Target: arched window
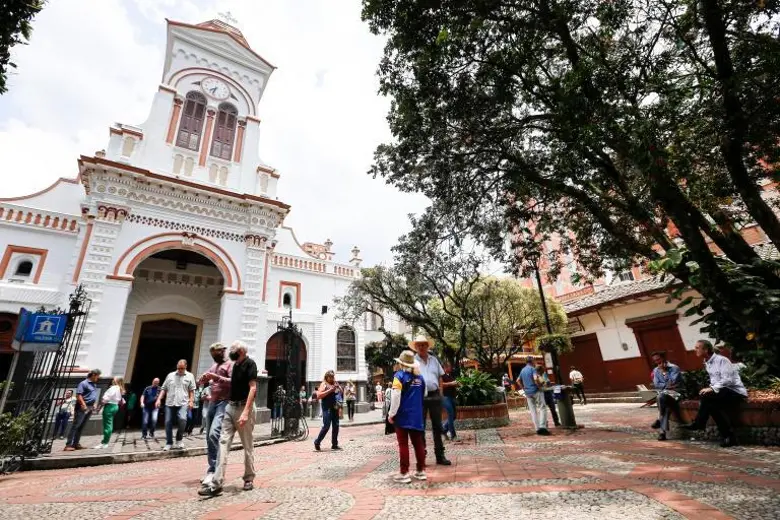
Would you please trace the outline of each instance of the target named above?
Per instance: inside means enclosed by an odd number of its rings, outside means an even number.
[[[202,131],[206,108],[206,99],[204,95],[194,91],[187,94],[183,112],[182,113],[176,145],[182,147],[195,151],[199,150],[200,145],[200,139]]]
[[[33,262],[26,260],[20,262],[17,266],[15,272],[15,276],[23,276],[25,277],[30,276],[33,268]]]
[[[219,107],[215,129],[213,136],[211,148],[211,155],[226,160],[230,160],[232,152],[237,120],[237,110],[232,104],[226,103],[222,103]]]
[[[290,308],[292,305],[292,296],[289,292],[285,292],[283,296],[283,308]]]
[[[357,358],[355,334],[353,328],[346,326],[341,326],[337,332],[337,371],[342,372],[356,372]]]

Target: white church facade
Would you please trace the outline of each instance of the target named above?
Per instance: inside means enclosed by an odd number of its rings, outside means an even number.
[[[361,261],[357,247],[348,262],[336,262],[330,244],[299,243],[292,229],[282,225],[291,207],[276,199],[279,172],[258,160],[260,121],[257,109],[274,67],[252,50],[239,30],[215,20],[196,25],[169,21],[163,77],[146,122],[138,126],[114,124],[106,150],[78,158],[78,175],[29,196],[0,199],[0,336],[21,308],[65,307],[69,293],[82,283],[93,302],[74,370],[80,373],[96,367],[105,375],[121,375],[138,389],[175,368],[176,359],[188,359],[193,373],[201,373],[210,365],[209,344],[240,339],[249,346],[250,355],[272,376],[282,359],[274,333],[289,311],[303,334],[306,382],[313,386],[327,369],[335,369],[339,380],[367,381],[364,345],[382,337],[370,323],[340,323],[334,316],[333,302],[359,274]],[[387,327],[401,330],[397,321]]]

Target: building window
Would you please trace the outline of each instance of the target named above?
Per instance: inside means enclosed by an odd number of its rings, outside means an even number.
[[[282,304],[283,308],[289,309],[292,305],[292,297],[291,293],[287,292],[283,294],[283,302]]]
[[[32,274],[33,264],[30,260],[20,261],[15,270],[14,275],[15,276],[29,277]]]
[[[214,135],[212,140],[211,155],[229,161],[231,157],[237,120],[237,110],[232,104],[226,103],[222,103],[219,107]]]
[[[176,145],[182,147],[195,151],[199,150],[200,141],[206,108],[206,99],[204,95],[194,91],[187,94],[183,112],[182,113]]]
[[[622,282],[633,281],[634,279],[633,273],[629,270],[630,271],[624,271],[618,274],[618,280]]]
[[[342,372],[356,372],[356,344],[354,331],[351,327],[343,326],[338,329],[337,336],[337,371]]]

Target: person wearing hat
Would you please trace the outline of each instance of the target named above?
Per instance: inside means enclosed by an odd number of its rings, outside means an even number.
[[[430,344],[427,338],[421,335],[416,337],[411,346],[416,353],[415,360],[419,367],[420,373],[425,383],[426,392],[423,402],[423,417],[429,414],[433,431],[434,449],[437,465],[451,465],[450,461],[445,457],[445,450],[442,438],[443,433],[442,420],[442,398],[443,386],[442,377],[445,372],[437,358],[429,353]]]
[[[416,480],[426,480],[425,467],[425,452],[423,403],[425,392],[425,383],[415,362],[414,352],[407,350],[394,360],[400,365],[399,370],[395,372],[392,384],[390,409],[388,413],[388,422],[394,425],[399,448],[400,462],[400,473],[394,477],[394,481],[401,483],[410,483],[412,479],[409,475],[410,457],[408,444],[410,439],[415,452],[416,464],[416,471],[413,475]]]
[[[198,380],[202,384],[209,384],[210,396],[205,428],[207,441],[207,461],[208,465],[206,474],[201,482],[207,486],[212,483],[216,469],[219,452],[219,442],[222,430],[223,419],[230,395],[233,363],[225,357],[226,346],[218,342],[210,345],[210,353],[215,363]]]

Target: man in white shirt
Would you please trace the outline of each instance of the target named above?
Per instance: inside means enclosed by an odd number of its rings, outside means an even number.
[[[704,430],[710,415],[714,419],[722,439],[720,446],[727,447],[736,445],[736,437],[733,432],[728,417],[728,410],[738,407],[748,394],[737,369],[727,358],[714,352],[713,344],[706,340],[699,340],[695,346],[696,356],[704,358],[704,365],[710,379],[710,386],[699,391],[700,403],[697,416],[692,423],[683,427],[689,430]]]
[[[376,396],[377,402],[384,402],[384,393],[382,385],[379,382],[375,387]]]
[[[581,405],[586,405],[587,403],[583,385],[584,381],[584,378],[581,372],[580,372],[573,366],[571,366],[571,370],[569,376],[573,389],[577,395]]]
[[[429,353],[430,344],[427,338],[419,335],[412,344],[412,349],[417,352],[415,360],[419,366],[421,374],[425,382],[426,391],[423,403],[423,419],[429,414],[433,432],[434,448],[437,465],[451,465],[450,461],[445,457],[445,450],[442,438],[443,433],[442,420],[442,378],[444,370],[436,357]]]
[[[196,383],[193,374],[187,371],[187,361],[182,359],[177,364],[177,370],[168,374],[163,384],[162,389],[156,403],[158,409],[164,401],[165,405],[165,418],[166,444],[162,451],[167,451],[172,448],[183,449],[182,440],[186,426],[188,411],[194,407],[194,392],[196,388]],[[173,426],[174,418],[178,419],[176,438],[176,445],[173,444]]]

